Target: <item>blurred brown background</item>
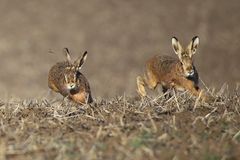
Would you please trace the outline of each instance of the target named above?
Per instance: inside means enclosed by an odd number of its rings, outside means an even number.
[[[200,1],[187,0],[183,1],[137,0],[87,0],[89,1],[67,0],[63,1],[57,0],[43,0],[39,1],[27,0],[0,0],[0,7],[0,97],[18,97],[22,98],[31,97],[41,97],[47,94],[48,89],[47,84],[47,77],[48,71],[52,65],[61,60],[65,59],[62,49],[68,46],[75,58],[86,50],[90,53],[82,71],[89,80],[95,97],[110,97],[125,93],[128,94],[136,94],[135,89],[135,77],[142,72],[142,66],[146,59],[156,54],[167,54],[175,56],[171,47],[171,37],[176,36],[184,45],[190,41],[193,36],[198,35],[200,38],[200,44],[199,49],[195,57],[195,64],[199,72],[201,77],[209,87],[219,87],[226,81],[231,87],[240,81],[240,52],[240,44],[239,40],[240,36],[240,2],[237,0],[222,0]],[[51,49],[54,53],[49,52]]]

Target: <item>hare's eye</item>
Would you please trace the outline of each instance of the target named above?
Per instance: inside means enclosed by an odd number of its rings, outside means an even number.
[[[196,51],[196,49],[194,47],[192,50],[193,55]]]

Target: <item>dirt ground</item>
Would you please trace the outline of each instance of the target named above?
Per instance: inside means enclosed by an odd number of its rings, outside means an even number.
[[[20,1],[16,0],[9,1],[5,0],[1,0],[0,5],[0,17],[1,21],[0,34],[0,97],[7,99],[12,97],[23,98],[45,97],[48,89],[47,84],[47,77],[48,71],[53,64],[64,59],[62,51],[63,47],[69,47],[75,58],[87,50],[89,54],[86,64],[83,68],[83,72],[89,80],[92,87],[94,97],[113,97],[117,95],[127,94],[131,95],[136,94],[135,89],[136,86],[135,81],[136,76],[142,72],[142,66],[147,59],[156,54],[167,54],[175,56],[171,46],[171,37],[176,35],[184,45],[189,42],[193,36],[198,35],[200,38],[200,44],[199,49],[195,57],[195,64],[199,72],[202,79],[208,86],[217,88],[227,82],[230,87],[240,82],[240,76],[239,71],[240,29],[240,4],[238,0],[224,1],[225,0],[199,1],[170,1],[148,0],[114,1],[108,0],[104,1],[94,0],[83,1],[71,0],[68,1],[46,0],[37,1],[27,0]]]
[[[0,107],[0,159],[16,160],[25,159],[23,160],[32,159],[40,160],[47,159],[82,159],[86,160],[99,159],[107,159],[116,160],[127,159],[131,160],[156,159],[183,159],[216,160],[224,159],[235,160],[239,159],[240,155],[240,93],[238,89],[230,93],[224,88],[216,94],[220,99],[216,102],[208,104],[199,102],[192,98],[186,93],[179,94],[167,100],[164,96],[151,98],[141,99],[137,97],[127,97],[123,96],[114,98],[110,100],[99,99],[92,104],[88,105],[80,106],[68,101],[60,101],[39,99],[25,100],[10,100],[7,102],[1,102]]]

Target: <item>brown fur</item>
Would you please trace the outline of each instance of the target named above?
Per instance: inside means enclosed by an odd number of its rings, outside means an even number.
[[[86,58],[83,55],[82,60],[78,59],[73,63],[70,62],[70,56],[68,52],[66,49],[67,53],[67,61],[61,62],[59,62],[52,67],[49,72],[48,79],[48,87],[54,91],[59,93],[65,97],[67,97],[78,103],[82,104],[87,103],[91,103],[93,100],[91,94],[90,86],[87,80],[83,74],[79,71]],[[69,86],[74,86],[70,89]]]
[[[199,88],[198,83],[198,74],[193,64],[192,56],[196,51],[197,46],[199,42],[198,37],[194,37],[186,49],[183,49],[177,39],[173,37],[172,43],[174,51],[175,51],[179,58],[179,59],[168,56],[155,56],[150,59],[146,62],[145,71],[143,77],[139,76],[137,78],[138,93],[142,96],[146,96],[145,86],[151,89],[155,89],[158,84],[162,85],[163,92],[165,92],[171,88],[178,90],[187,90],[194,95],[197,96],[202,92],[201,96],[204,100],[208,98],[206,94],[203,90]]]

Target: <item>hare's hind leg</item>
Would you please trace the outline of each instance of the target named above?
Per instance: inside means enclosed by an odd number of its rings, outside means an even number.
[[[144,79],[148,86],[148,88],[153,90],[157,87],[158,83],[158,81],[156,77],[152,72],[153,71],[148,70],[146,73],[145,75],[144,73]]]
[[[143,78],[140,76],[137,77],[137,82],[138,90],[137,90],[140,95],[144,97],[146,96],[145,86],[147,85],[148,88],[153,90],[154,89],[157,87],[158,83],[157,79],[156,78],[152,73],[153,72],[146,72],[148,73],[143,75],[145,76]]]
[[[143,97],[145,97],[146,96],[145,85],[144,79],[140,76],[138,76],[137,79],[137,92]]]
[[[48,83],[48,87],[52,90],[56,92],[59,92],[59,90],[57,86],[55,85],[54,81],[49,80]]]

